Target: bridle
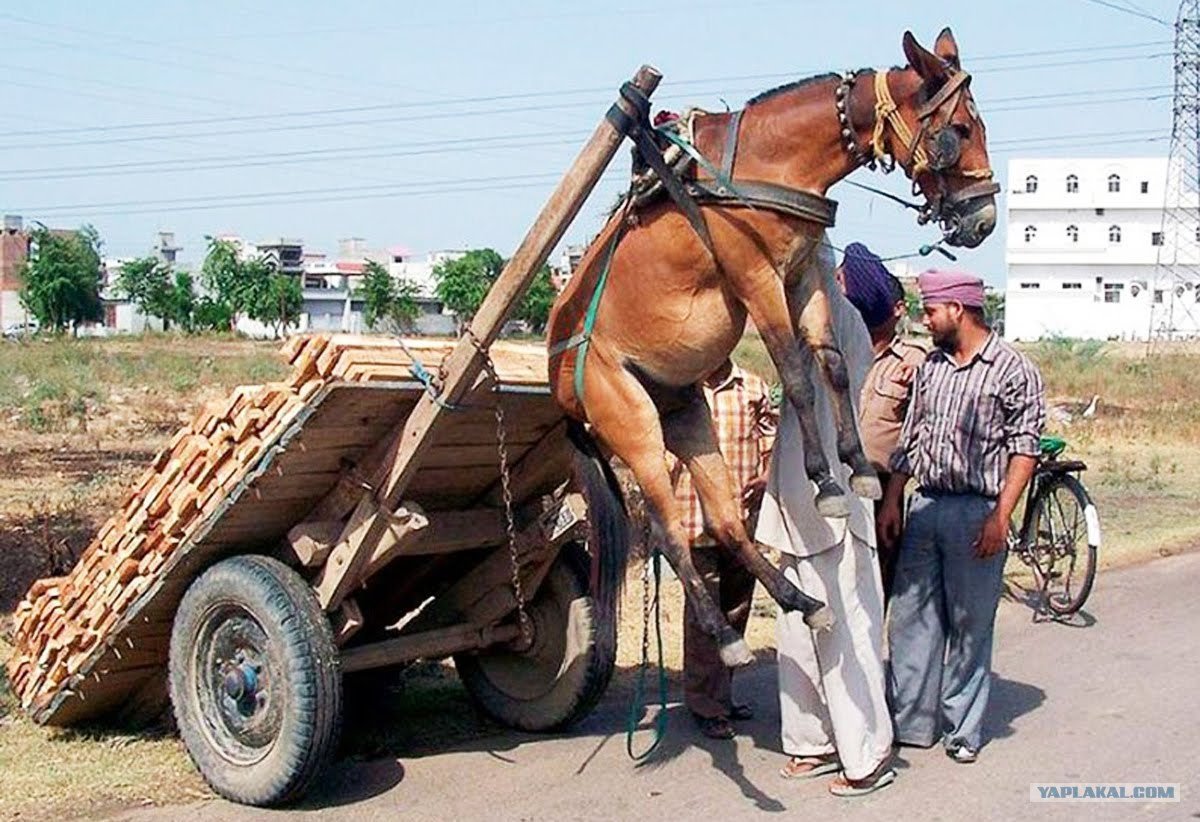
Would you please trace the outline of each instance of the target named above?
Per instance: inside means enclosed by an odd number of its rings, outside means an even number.
[[[923,194],[927,203],[919,210],[918,223],[937,222],[950,234],[955,228],[958,210],[968,201],[997,194],[1001,188],[994,181],[992,168],[964,170],[956,168],[961,156],[962,137],[950,121],[970,83],[971,74],[961,70],[953,72],[939,90],[915,111],[919,130],[914,134],[902,117],[888,87],[886,71],[874,72],[874,124],[869,146],[865,149],[858,146],[856,138],[857,132],[850,118],[850,96],[859,72],[845,71],[836,92],[836,108],[846,149],[856,164],[891,172],[897,165],[896,151],[888,149],[886,132],[890,128],[899,144],[904,146],[911,163],[909,174],[913,182],[913,195]],[[947,183],[952,176],[977,180],[955,192],[951,192]],[[918,176],[926,172],[933,178],[934,191],[925,190],[918,184]],[[945,115],[940,125],[933,122],[941,112]]]

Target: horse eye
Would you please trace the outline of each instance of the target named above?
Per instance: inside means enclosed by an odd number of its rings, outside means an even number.
[[[956,123],[951,126],[961,139],[965,140],[970,137],[971,129],[968,124]]]

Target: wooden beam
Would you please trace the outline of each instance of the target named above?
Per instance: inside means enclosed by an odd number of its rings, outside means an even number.
[[[364,621],[362,612],[355,600],[351,598],[345,600],[331,618],[335,644],[341,647],[363,627]]]
[[[477,344],[486,350],[497,339],[503,325],[609,165],[628,130],[607,117],[602,120],[548,200],[522,242],[488,292],[472,321],[468,333],[461,338],[441,366],[446,375],[438,401],[424,393],[402,425],[398,425],[381,445],[383,457],[370,479],[381,509],[394,511],[419,465],[422,457],[434,442],[434,432],[446,415],[446,404],[458,404],[479,377],[483,364]],[[373,551],[388,527],[384,518],[376,516],[367,520],[362,538],[355,541],[343,539],[333,551],[323,573],[326,592],[344,592],[348,579],[357,581],[365,556]],[[631,82],[647,97],[656,89],[662,76],[650,66],[641,67]],[[638,117],[636,109],[621,95],[615,105],[625,113],[627,122]]]
[[[283,557],[285,561],[293,561],[304,567],[314,568],[324,564],[344,527],[344,523],[337,520],[331,521],[304,521],[293,527],[288,533],[283,545]]]
[[[437,629],[362,646],[344,651],[341,656],[341,669],[345,673],[410,662],[423,658],[439,658],[463,651],[479,649],[515,639],[520,635],[520,629],[514,625],[488,626],[459,625],[453,627]]]

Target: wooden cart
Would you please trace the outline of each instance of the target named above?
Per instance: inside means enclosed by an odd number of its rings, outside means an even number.
[[[590,139],[487,296],[463,338],[453,344],[326,336],[295,340],[285,349],[295,369],[287,382],[238,390],[226,402],[206,409],[161,453],[68,576],[36,582],[17,614],[16,645],[8,676],[24,707],[37,722],[65,725],[118,710],[130,715],[161,709],[169,694],[185,746],[208,782],[228,799],[262,806],[301,795],[337,746],[343,673],[452,655],[471,696],[484,711],[512,726],[535,731],[566,726],[586,713],[599,698],[612,672],[615,636],[599,636],[591,598],[584,500],[571,489],[573,470],[601,470],[595,459],[579,458],[567,445],[565,421],[548,393],[545,350],[495,342],[502,326],[605,169],[638,113],[624,93]],[[654,92],[660,75],[644,66],[631,82],[643,96]],[[497,402],[506,422],[497,427]]]

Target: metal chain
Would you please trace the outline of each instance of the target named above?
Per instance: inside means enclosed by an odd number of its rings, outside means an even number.
[[[643,514],[642,543],[645,556],[642,575],[642,604],[643,620],[641,665],[645,667],[649,665],[650,623],[651,607],[651,569],[653,558],[654,547],[651,543],[653,537],[648,512]]]
[[[493,362],[487,349],[468,326],[464,332],[482,357],[484,366],[492,382],[492,390],[495,398],[494,409],[496,424],[501,486],[506,522],[506,528],[511,568],[511,582],[517,605],[519,626],[522,644],[531,641],[532,635],[520,573],[511,484],[511,473],[509,467],[503,406],[501,400],[500,381]]]

